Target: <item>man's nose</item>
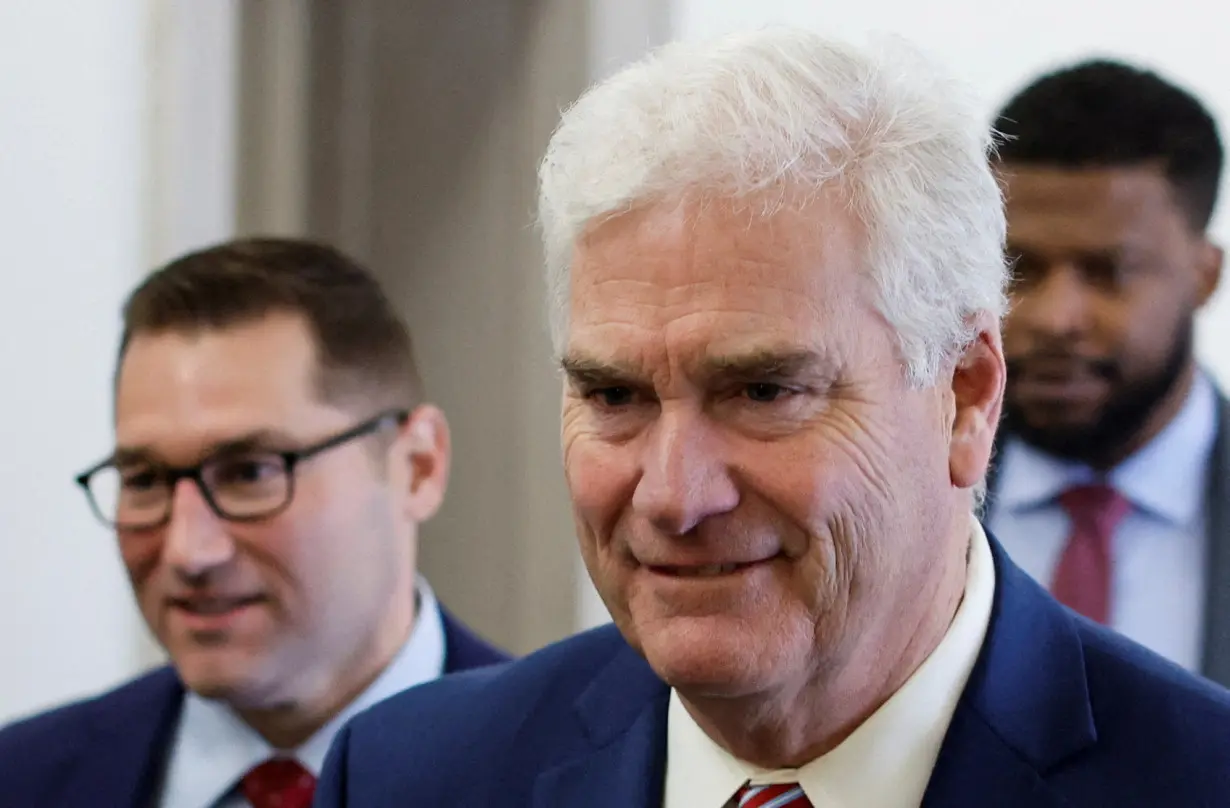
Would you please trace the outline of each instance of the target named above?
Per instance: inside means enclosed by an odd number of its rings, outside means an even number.
[[[739,500],[739,493],[726,461],[722,435],[700,413],[680,407],[663,409],[662,414],[649,433],[643,450],[642,473],[633,497],[633,508],[668,536],[686,534],[707,518],[734,510]]]
[[[187,478],[177,482],[172,493],[171,512],[163,554],[164,561],[185,578],[197,579],[226,564],[234,557],[235,545],[227,531],[225,522],[212,510],[196,483]]]
[[[1068,263],[1054,264],[1024,291],[1016,293],[1013,303],[1012,318],[1018,326],[1040,335],[1054,337],[1069,337],[1079,334],[1088,327],[1091,316],[1091,291],[1084,281],[1078,268]]]

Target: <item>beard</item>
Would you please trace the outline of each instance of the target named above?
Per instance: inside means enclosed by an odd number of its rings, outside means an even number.
[[[1097,372],[1110,382],[1110,394],[1090,421],[1040,426],[1031,424],[1028,414],[1011,393],[1013,380],[1020,372],[1020,360],[1008,361],[1008,394],[1005,401],[1003,427],[1005,432],[1052,456],[1102,468],[1123,457],[1124,450],[1134,442],[1150,419],[1180,382],[1186,369],[1193,359],[1194,325],[1190,317],[1180,328],[1164,362],[1147,375],[1132,379],[1125,374],[1122,361],[1116,360],[1098,361]]]

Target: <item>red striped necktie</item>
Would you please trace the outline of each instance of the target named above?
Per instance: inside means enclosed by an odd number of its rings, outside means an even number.
[[[759,785],[748,785],[743,787],[736,796],[735,805],[739,808],[813,808],[812,804],[798,784],[789,784]]]

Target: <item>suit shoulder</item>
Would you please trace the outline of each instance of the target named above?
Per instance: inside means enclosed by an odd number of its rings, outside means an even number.
[[[353,735],[360,736],[369,727],[395,724],[417,733],[416,723],[437,718],[455,729],[469,720],[489,721],[505,707],[515,707],[522,713],[546,693],[558,698],[561,690],[577,689],[625,645],[614,626],[604,626],[555,643],[525,657],[475,669],[456,672],[402,692],[369,709],[351,723]]]
[[[1111,631],[1087,624],[1081,628],[1091,700],[1099,742],[1111,745],[1125,759],[1138,765],[1140,771],[1163,771],[1180,774],[1190,782],[1216,782],[1230,790],[1230,768],[1225,765],[1226,750],[1230,748],[1230,691],[1198,676]]]
[[[1168,700],[1187,709],[1198,706],[1207,708],[1209,716],[1230,722],[1230,691],[1185,669],[1113,631],[1085,622],[1080,629],[1091,686],[1107,690],[1130,692],[1137,695],[1165,694]]]
[[[563,640],[520,659],[478,669],[451,674],[403,692],[372,707],[349,722],[333,745],[317,790],[320,805],[369,804],[373,794],[414,793],[423,804],[521,805],[529,802],[524,775],[570,751],[579,728],[575,705],[599,677],[607,675],[612,663],[634,656],[615,627],[606,626]]]
[[[168,668],[162,668],[121,685],[115,689],[53,708],[18,720],[0,729],[0,792],[7,793],[11,787],[16,788],[55,776],[92,742],[96,729],[111,727],[149,709],[151,700],[172,698],[179,688],[177,676]]]
[[[347,759],[360,762],[364,771],[379,771],[380,761],[395,768],[404,764],[405,749],[413,749],[417,766],[430,759],[438,767],[466,766],[466,762],[503,754],[530,721],[538,728],[559,725],[577,697],[609,661],[627,646],[614,626],[606,626],[557,642],[523,658],[496,665],[455,673],[410,689],[372,707],[351,721],[346,731]]]
[[[147,701],[154,691],[168,692],[177,686],[177,680],[170,668],[161,668],[103,693],[87,697],[21,718],[0,729],[0,758],[15,745],[25,745],[47,739],[62,738],[64,733],[78,731],[101,715],[111,712],[124,713],[129,705]]]

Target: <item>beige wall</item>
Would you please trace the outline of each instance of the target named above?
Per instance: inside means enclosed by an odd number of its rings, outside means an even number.
[[[429,395],[448,414],[454,433],[455,465],[448,503],[423,532],[420,564],[447,605],[473,626],[514,651],[525,652],[603,618],[579,566],[559,461],[559,380],[550,360],[541,283],[541,258],[533,221],[535,167],[562,107],[574,99],[595,72],[642,50],[650,36],[618,12],[640,4],[567,0],[412,0],[316,0],[308,4],[247,5],[244,23],[241,231],[304,232],[333,241],[370,263],[380,273],[410,319]],[[620,21],[614,35],[602,40],[612,18]]]
[[[440,515],[424,529],[420,564],[446,603],[476,627],[520,652],[571,632],[576,607],[570,535],[559,468],[557,426],[558,389],[540,322],[539,262],[531,219],[535,159],[549,133],[555,109],[579,93],[584,55],[574,2],[510,3],[505,0],[424,0],[411,3],[378,2],[347,5],[345,14],[369,15],[361,35],[369,47],[347,51],[346,42],[321,38],[313,52],[321,69],[338,54],[343,87],[347,70],[359,70],[368,80],[351,95],[329,98],[325,88],[314,97],[322,103],[313,122],[313,159],[348,143],[334,137],[336,123],[366,141],[354,150],[368,161],[349,178],[315,175],[310,190],[312,231],[333,236],[376,266],[411,321],[429,395],[444,408],[454,428],[455,463],[450,497]]]

